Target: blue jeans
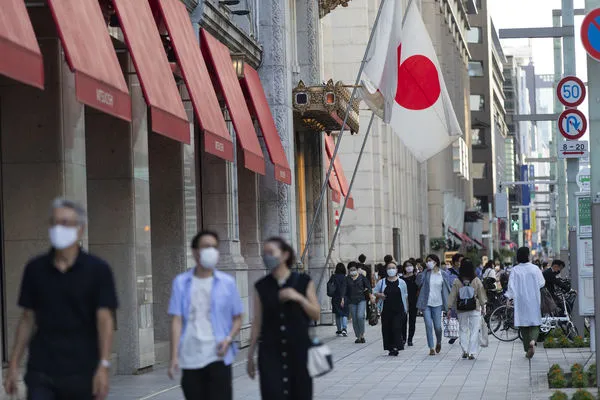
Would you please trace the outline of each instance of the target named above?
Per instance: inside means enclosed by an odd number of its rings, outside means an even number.
[[[347,330],[347,325],[348,317],[347,317],[343,315],[336,315],[336,321],[337,331]]]
[[[365,328],[366,308],[366,302],[364,300],[357,304],[349,304],[349,308],[350,314],[352,318],[352,323],[354,331],[356,338],[360,338],[364,337]]]
[[[442,306],[433,307],[427,306],[423,311],[428,347],[432,350],[435,346],[433,335],[434,329],[437,342],[435,343],[441,343],[442,337],[442,326],[441,322]]]

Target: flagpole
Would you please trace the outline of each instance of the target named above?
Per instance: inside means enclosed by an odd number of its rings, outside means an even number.
[[[375,115],[375,112],[372,112],[370,120],[365,134],[360,152],[355,166],[348,190],[347,196],[345,197],[342,209],[339,218],[328,252],[324,265],[322,273],[319,279],[318,285],[315,287],[319,288],[322,282],[334,248],[335,242],[340,230],[347,206],[348,200],[350,196],[360,164],[373,123]]]
[[[378,25],[383,8],[386,0],[381,0],[376,18],[375,19],[365,51],[355,82],[345,113],[345,116],[339,133],[337,142],[332,155],[331,156],[329,167],[322,185],[316,209],[315,209],[313,218],[307,237],[306,243],[303,250],[300,261],[303,265],[309,249],[316,224],[322,208],[322,205],[327,188],[328,182],[331,175],[336,157],[339,150],[350,112],[360,84],[362,74],[366,64],[367,59],[375,35],[375,31]]]

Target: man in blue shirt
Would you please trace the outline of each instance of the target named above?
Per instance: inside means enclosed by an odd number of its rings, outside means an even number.
[[[181,386],[186,399],[232,400],[232,374],[231,367],[237,351],[232,338],[238,334],[242,323],[243,306],[233,277],[215,269],[219,261],[218,236],[215,232],[204,231],[197,234],[192,241],[191,246],[197,266],[179,275],[174,279],[168,314],[172,315],[171,334],[171,361],[168,373],[172,380],[178,369],[182,370]]]

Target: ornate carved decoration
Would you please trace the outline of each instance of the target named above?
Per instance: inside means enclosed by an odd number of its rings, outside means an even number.
[[[330,13],[334,9],[339,6],[347,7],[350,0],[319,0],[320,12],[320,17],[322,18],[326,15]]]
[[[306,126],[313,131],[320,132],[324,131],[328,133],[341,130],[347,107],[350,101],[351,93],[348,89],[341,81],[334,84],[331,78],[327,84],[307,87],[302,80],[292,92],[294,112],[299,119],[303,121]],[[347,128],[353,133],[359,132],[359,99],[354,99],[347,122]]]

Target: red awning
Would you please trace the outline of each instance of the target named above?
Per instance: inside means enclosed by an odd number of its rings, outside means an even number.
[[[246,168],[260,174],[265,175],[265,163],[261,147],[253,125],[252,119],[241,88],[228,48],[208,33],[202,28],[201,46],[203,54],[207,63],[215,85],[224,98],[240,145],[244,154],[244,164]]]
[[[156,132],[184,143],[190,144],[190,125],[163,46],[149,4],[147,0],[112,0],[137,72],[145,98],[151,112],[152,130]]]
[[[339,157],[334,160],[334,169],[337,176],[340,188],[344,197],[348,197],[347,207],[354,210],[354,201],[352,195],[348,196],[349,186],[342,167]],[[330,135],[326,135],[325,138],[326,150],[329,157],[332,157],[335,148],[335,144],[332,137]],[[327,169],[330,166],[326,166]]]
[[[127,121],[131,121],[131,101],[126,83],[118,60],[99,4],[97,0],[80,0],[76,1],[48,0],[65,52],[67,61],[71,69],[75,74],[76,96],[82,103]]]
[[[204,60],[185,5],[179,0],[157,0],[163,19],[171,40],[180,68],[178,72],[182,75],[185,82],[201,128],[204,132],[205,151],[209,153],[229,161],[234,161],[234,155],[233,142],[225,121]]]
[[[339,203],[341,202],[341,191],[338,180],[337,176],[334,169],[328,180],[328,184],[332,192],[332,201]],[[326,172],[331,162],[331,158],[329,156],[326,151],[325,156],[325,170]]]
[[[44,88],[44,75],[43,60],[34,30],[29,17],[24,0],[3,0],[0,9],[0,73],[23,83],[42,89]]]
[[[245,64],[244,71],[244,77],[241,81],[247,97],[247,102],[250,109],[258,120],[265,142],[270,158],[275,167],[275,179],[289,185],[292,183],[290,167],[283,147],[261,82],[258,73],[251,67]]]

